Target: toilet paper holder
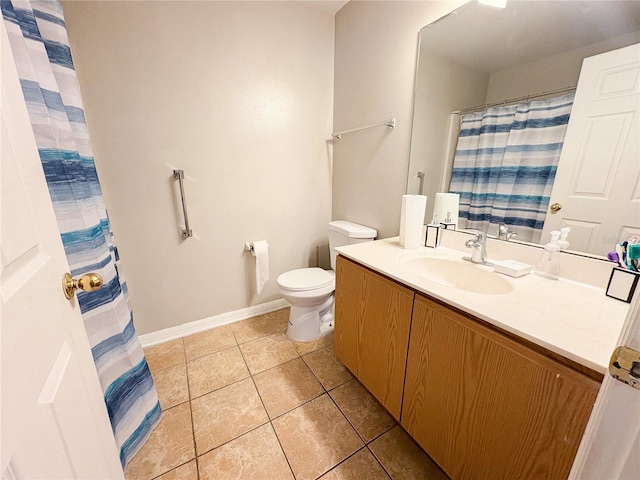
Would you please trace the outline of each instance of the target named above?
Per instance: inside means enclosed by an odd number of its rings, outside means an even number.
[[[251,252],[251,254],[255,256],[255,252],[253,242],[245,242],[245,250]]]

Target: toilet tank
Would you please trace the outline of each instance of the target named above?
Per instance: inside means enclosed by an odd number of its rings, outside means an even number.
[[[329,241],[331,264],[331,269],[335,271],[337,252],[334,248],[346,245],[366,242],[374,240],[377,235],[377,231],[369,227],[342,220],[329,222]]]

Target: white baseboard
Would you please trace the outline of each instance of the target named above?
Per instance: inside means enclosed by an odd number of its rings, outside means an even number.
[[[286,300],[282,299],[276,300],[257,305],[191,322],[142,335],[138,337],[143,348],[162,343],[216,327],[236,322],[291,306]]]

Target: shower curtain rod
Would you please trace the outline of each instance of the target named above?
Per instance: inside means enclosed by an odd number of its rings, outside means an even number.
[[[502,101],[466,108],[451,112],[451,114],[462,114],[476,111],[480,111],[490,107],[499,106],[504,106],[525,100],[527,100],[558,94],[571,92],[576,90],[576,85],[555,90],[509,99]]]

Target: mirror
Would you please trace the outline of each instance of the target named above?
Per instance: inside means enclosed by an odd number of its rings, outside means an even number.
[[[470,109],[488,104],[501,104],[512,99],[524,99],[542,92],[551,92],[551,96],[558,96],[576,87],[583,58],[613,50],[640,42],[640,9],[635,1],[509,1],[506,8],[500,9],[472,1],[422,29],[420,35],[411,149],[406,193],[419,193],[422,182],[422,193],[428,196],[425,224],[432,219],[435,192],[448,192],[460,116],[451,114],[459,110],[480,111],[485,108]],[[607,252],[586,252],[601,255]]]

